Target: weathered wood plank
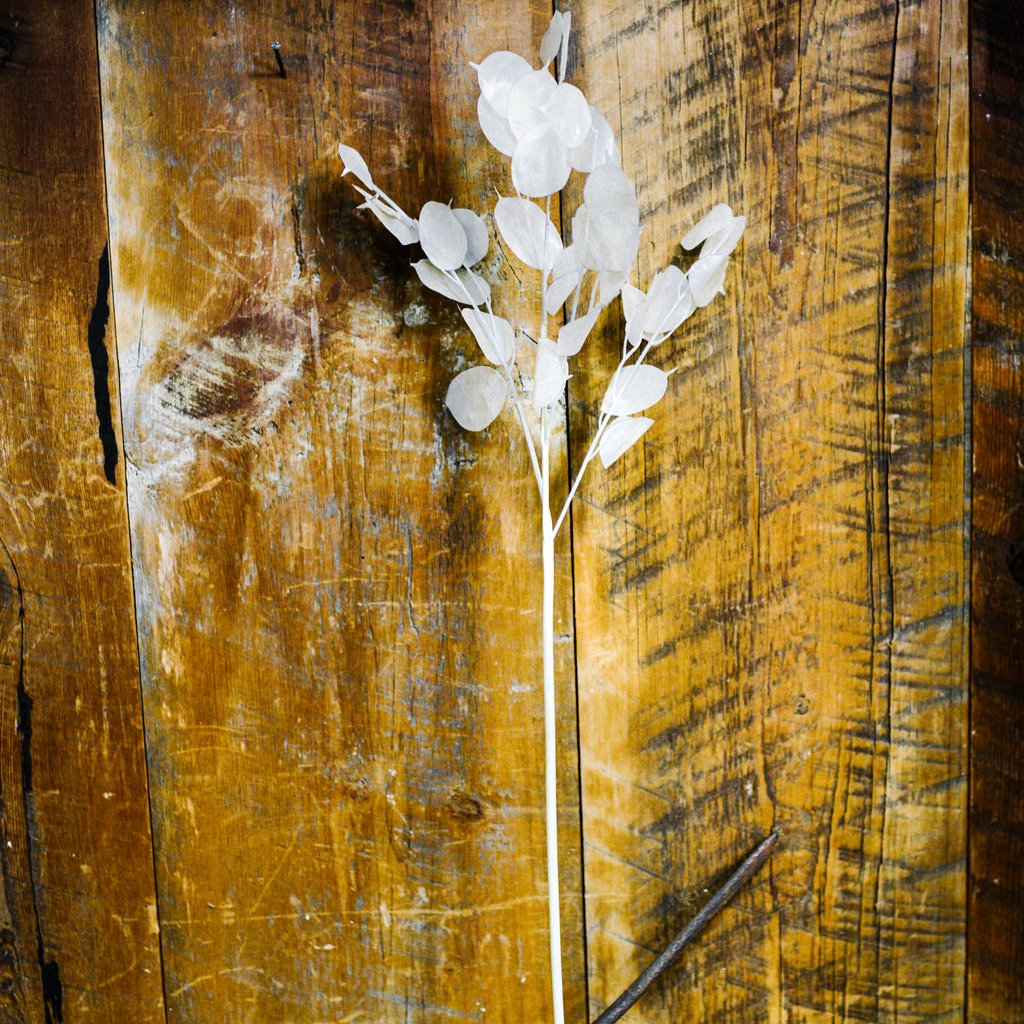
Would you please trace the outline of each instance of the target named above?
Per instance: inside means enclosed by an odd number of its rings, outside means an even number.
[[[784,842],[771,867],[636,1013],[636,1021],[866,1020],[947,1021],[962,1019],[964,975],[967,513],[964,434],[967,200],[966,4],[962,3],[721,4],[581,5],[578,79],[623,132],[624,166],[636,177],[647,222],[640,283],[677,254],[683,231],[714,202],[729,200],[751,220],[722,299],[663,349],[663,366],[679,365],[661,421],[619,466],[589,479],[573,522],[591,1008],[603,1006],[680,924],[712,875],[730,866],[770,827],[780,828]],[[603,375],[597,360],[571,382],[573,449],[588,432]]]
[[[163,1012],[123,470],[112,332],[107,331],[106,223],[94,16],[91,2],[5,3],[0,16],[0,323],[0,522],[0,848],[0,1020],[39,1022],[163,1021]]]
[[[468,439],[442,410],[446,383],[471,349],[457,312],[419,287],[403,250],[357,204],[334,153],[341,139],[359,147],[388,191],[414,213],[428,197],[492,205],[492,184],[507,188],[504,167],[487,154],[475,124],[475,82],[466,62],[503,46],[530,52],[551,14],[541,3],[456,7],[399,3],[151,4],[101,0],[100,37],[112,247],[164,959],[169,1010],[177,1020],[528,1021],[548,1016],[539,624],[539,534],[530,468],[508,423]],[[571,867],[579,860],[572,728],[565,750],[566,936],[583,935]],[[572,685],[567,549],[562,551],[561,678]],[[573,1017],[581,1016],[583,957],[577,940],[565,955]],[[495,259],[490,268],[504,298],[516,302],[516,284]],[[287,77],[280,76],[270,47],[278,39]]]
[[[973,496],[972,500],[971,743],[970,898],[968,920],[968,1019],[979,1024],[1024,1022],[1024,703],[1024,448],[1024,160],[1024,98],[1020,78],[1024,57],[1024,26],[1018,6],[993,0],[974,0],[971,5],[972,113],[972,404]]]

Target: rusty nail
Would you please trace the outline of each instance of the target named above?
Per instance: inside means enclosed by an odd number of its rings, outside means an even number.
[[[596,1018],[593,1024],[614,1024],[635,1004],[651,984],[671,966],[686,947],[692,943],[720,911],[753,876],[767,860],[777,843],[779,836],[778,832],[772,832],[758,845],[689,923],[675,937],[664,950],[612,1004]]]
[[[275,56],[278,66],[281,79],[286,77],[286,71],[280,51],[281,47],[281,43],[276,40],[270,44]]]

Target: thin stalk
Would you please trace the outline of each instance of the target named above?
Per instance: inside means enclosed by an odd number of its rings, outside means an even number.
[[[558,865],[556,737],[553,625],[554,621],[554,535],[550,503],[550,435],[546,408],[542,413],[541,440],[542,506],[542,550],[543,572],[542,625],[545,756],[545,803],[551,985],[554,1024],[564,1024],[560,914],[559,870]]]
[[[541,321],[540,338],[547,340],[547,312],[546,308],[547,298],[547,289],[549,272],[546,266],[541,269]],[[546,198],[545,211],[545,222],[542,246],[542,257],[541,262],[546,265],[547,261],[547,250],[548,232],[551,225],[550,217],[551,203],[551,195]]]
[[[597,453],[599,444],[607,425],[613,418],[611,414],[602,412],[599,416],[598,426],[574,480],[554,526],[554,533],[557,534],[567,514],[572,501],[578,489],[588,465]],[[640,350],[638,357],[632,365],[638,365],[642,363],[651,349],[653,343],[649,340]],[[624,352],[613,377],[621,371],[632,352]]]

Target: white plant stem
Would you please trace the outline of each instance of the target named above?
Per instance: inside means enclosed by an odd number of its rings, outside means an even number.
[[[543,563],[542,628],[545,753],[545,804],[551,986],[554,1024],[564,1024],[561,942],[558,849],[555,676],[554,671],[554,533],[550,502],[550,434],[547,410],[542,411],[541,438],[542,559]]]
[[[613,418],[609,413],[601,412],[596,430],[557,519],[554,524],[554,533],[557,534],[568,513],[572,501],[579,487],[588,466],[598,452],[600,441],[606,428]],[[649,340],[641,347],[633,365],[639,365],[643,363],[652,346],[653,342]],[[624,348],[623,355],[613,376],[613,381],[626,364],[629,357],[635,350],[629,351]],[[620,383],[612,394],[612,398],[616,396],[621,385],[621,378],[617,378]]]

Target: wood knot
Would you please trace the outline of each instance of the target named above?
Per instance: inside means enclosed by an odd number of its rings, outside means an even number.
[[[486,810],[484,802],[477,796],[460,788],[452,791],[447,798],[446,805],[450,813],[455,817],[463,820],[472,821],[479,820],[485,816]]]
[[[796,698],[795,705],[795,713],[800,716],[807,714],[810,709],[811,705],[809,698],[805,695],[801,694]]]

